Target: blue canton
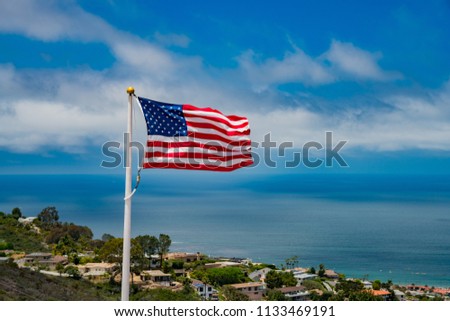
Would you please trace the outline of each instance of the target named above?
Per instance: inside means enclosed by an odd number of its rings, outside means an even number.
[[[148,135],[158,135],[170,137],[179,136],[188,136],[186,121],[182,109],[182,105],[178,105],[159,102],[139,97],[138,98],[140,103],[146,120]]]

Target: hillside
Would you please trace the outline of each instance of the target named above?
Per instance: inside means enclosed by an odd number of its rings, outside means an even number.
[[[68,278],[55,277],[44,275],[38,272],[31,271],[27,269],[20,269],[12,265],[2,264],[0,270],[0,301],[10,300],[45,301],[84,301],[117,300],[119,297],[119,288],[112,289],[107,285],[96,285],[84,280],[75,280]]]
[[[10,244],[12,248],[17,251],[23,251],[27,253],[44,251],[48,251],[48,247],[44,242],[42,235],[38,234],[34,229],[30,228],[30,226],[19,224],[16,219],[5,217],[0,217],[0,242],[6,244]]]

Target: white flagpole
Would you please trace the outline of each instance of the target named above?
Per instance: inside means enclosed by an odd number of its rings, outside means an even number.
[[[122,301],[129,301],[130,283],[130,259],[131,237],[131,210],[132,176],[132,154],[131,150],[132,132],[132,98],[134,94],[134,88],[130,86],[127,90],[128,96],[128,120],[125,144],[124,149],[126,157],[125,162],[126,168],[125,191],[124,221],[123,244],[122,280],[121,297]]]

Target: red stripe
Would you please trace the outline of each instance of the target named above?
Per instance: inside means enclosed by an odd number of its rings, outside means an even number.
[[[205,144],[197,142],[192,141],[190,142],[171,142],[153,141],[149,141],[147,142],[147,146],[148,148],[155,147],[172,148],[191,147],[197,147],[202,148],[206,150],[216,151],[229,152],[235,151],[238,149],[236,148],[227,148],[219,145],[213,144]],[[242,147],[249,146],[251,145],[249,144],[245,145],[241,145]]]
[[[203,133],[199,133],[191,132],[188,131],[188,137],[207,140],[212,141],[210,142],[216,141],[220,141],[229,144],[233,146],[239,146],[250,145],[251,143],[249,139],[243,140],[238,140],[228,139],[223,137],[219,135]]]
[[[207,129],[212,129],[220,132],[226,135],[231,136],[242,136],[251,134],[249,129],[242,131],[227,130],[217,126],[213,123],[202,123],[196,122],[186,121],[187,126],[198,128]]]
[[[248,120],[247,121],[241,124],[234,124],[229,121],[219,117],[215,117],[212,115],[206,115],[208,116],[203,115],[199,115],[183,111],[184,116],[186,120],[188,120],[192,118],[201,118],[211,122],[214,122],[221,123],[227,126],[235,129],[239,129],[245,127],[249,125]]]
[[[178,163],[144,163],[143,166],[145,168],[163,168],[178,169],[201,170],[219,171],[223,172],[227,172],[235,170],[244,167],[249,166],[253,164],[253,160],[247,160],[240,163],[229,166],[213,166],[204,164],[200,164]]]
[[[198,160],[201,159],[205,160],[222,161],[222,162],[229,161],[235,159],[252,159],[252,154],[239,154],[226,156],[222,156],[205,153],[197,152],[172,152],[166,153],[157,151],[155,152],[145,152],[145,158],[147,159],[155,157],[176,158],[174,159],[181,158],[186,158],[194,160]]]
[[[190,105],[182,105],[183,112],[184,110],[201,111],[212,112],[220,114],[226,117],[232,121],[238,121],[247,120],[247,118],[245,117],[233,115],[225,115],[221,112],[218,110],[207,107],[201,108]]]

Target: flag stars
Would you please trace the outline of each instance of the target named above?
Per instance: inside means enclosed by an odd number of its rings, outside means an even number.
[[[169,137],[185,135],[187,134],[187,125],[183,113],[181,105],[177,105],[161,103],[143,98],[139,98],[139,101],[142,107],[144,116],[147,124],[147,130],[149,135],[155,134]]]

